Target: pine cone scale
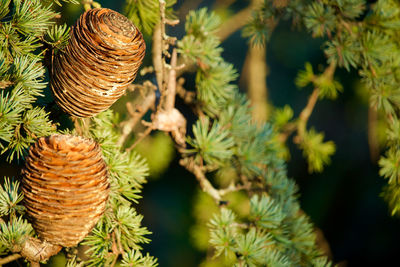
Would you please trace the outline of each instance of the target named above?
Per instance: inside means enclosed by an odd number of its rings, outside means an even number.
[[[88,77],[86,85],[68,74],[65,75],[69,77],[60,77],[59,81],[70,88],[75,88],[80,90],[68,90],[61,93],[57,92],[56,95],[62,99],[58,99],[67,105],[75,106],[72,104],[78,99],[85,99],[85,103],[78,102],[74,105],[78,105],[81,109],[90,111],[92,109],[96,109],[96,105],[100,107],[100,111],[114,102],[125,93],[117,89],[129,85],[130,83],[120,85],[116,83],[112,84],[113,87],[109,87],[112,85],[106,83],[106,80],[101,83],[99,81],[96,85],[102,85],[102,89],[98,89],[94,86],[96,77],[92,75],[92,76],[82,73],[82,76]],[[103,100],[103,107],[99,106],[98,97],[103,97],[108,95],[108,98]],[[72,67],[71,69],[67,69],[67,73],[75,73],[75,71]],[[89,85],[93,86],[92,89],[88,89]],[[68,68],[70,66],[64,66],[64,68]],[[90,105],[91,109],[86,106]]]
[[[84,13],[78,20],[71,33],[70,41],[63,53],[59,53],[54,59],[51,86],[55,100],[64,111],[76,117],[91,117],[108,108],[124,94],[127,87],[135,79],[137,71],[143,59],[145,51],[145,44],[142,36],[138,29],[124,16],[112,10],[104,9],[92,9]]]
[[[82,240],[94,226],[99,218],[104,213],[109,192],[108,172],[99,145],[91,140],[76,136],[54,135],[46,138],[40,138],[30,149],[29,155],[26,160],[26,165],[23,171],[22,190],[24,194],[24,203],[28,217],[39,236],[43,239],[53,244],[65,246],[74,246]]]

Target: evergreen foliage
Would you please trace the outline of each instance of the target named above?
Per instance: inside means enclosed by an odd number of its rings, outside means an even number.
[[[45,6],[39,1],[28,1],[14,0],[11,8],[11,1],[2,1],[0,33],[0,71],[1,75],[0,86],[1,90],[0,101],[0,141],[1,154],[7,152],[9,161],[23,158],[29,145],[35,142],[36,138],[54,132],[55,128],[44,110],[40,108],[34,108],[37,97],[42,95],[42,90],[47,86],[44,80],[45,69],[41,61],[44,55],[36,50],[42,46],[40,40],[45,34],[49,26],[53,24],[52,20],[56,14],[51,10],[50,6]]]
[[[237,266],[260,266],[268,264],[277,265],[282,263],[288,266],[309,265],[321,256],[315,244],[315,235],[308,218],[300,212],[296,194],[297,190],[293,182],[286,175],[284,163],[279,157],[280,149],[273,140],[277,133],[270,124],[258,126],[252,121],[249,104],[234,86],[230,86],[230,82],[236,78],[235,74],[230,67],[225,67],[225,75],[231,78],[214,80],[216,68],[224,60],[220,57],[208,56],[208,45],[200,45],[202,58],[191,59],[189,52],[182,48],[182,42],[180,52],[190,60],[200,61],[205,58],[213,58],[215,62],[210,62],[203,68],[203,62],[199,63],[198,78],[199,72],[203,75],[202,79],[196,79],[196,86],[200,96],[202,88],[207,92],[200,100],[203,108],[209,115],[197,122],[193,130],[194,138],[188,137],[188,143],[194,147],[187,152],[196,152],[195,159],[203,164],[200,159],[204,160],[205,167],[212,170],[216,167],[227,166],[232,167],[245,185],[250,186],[249,191],[258,190],[266,192],[260,197],[254,195],[250,201],[250,213],[240,221],[232,210],[222,207],[219,215],[215,215],[210,221],[210,242],[215,248],[215,257],[222,255],[234,258]],[[205,8],[188,15],[185,28],[188,34],[199,32],[197,25],[214,25],[208,21],[214,19],[213,12],[208,16],[204,16]],[[212,83],[216,81],[220,83],[219,90],[227,88],[232,92],[226,94],[228,98],[214,107],[212,99],[214,98]],[[199,43],[214,42],[216,36],[205,30],[194,36]],[[202,83],[208,83],[204,87],[200,87]],[[270,259],[265,255],[273,255]],[[213,106],[212,112],[208,106]]]
[[[53,109],[42,104],[40,100],[47,85],[45,64],[51,70],[51,56],[64,48],[68,41],[70,29],[65,25],[55,25],[54,18],[59,15],[53,11],[51,4],[44,1],[0,0],[0,150],[10,162],[23,160],[29,146],[39,138],[55,132],[86,136],[99,143],[108,167],[111,190],[105,213],[92,231],[84,240],[86,259],[79,258],[76,253],[68,253],[68,266],[114,266],[119,259],[121,266],[158,266],[155,258],[142,252],[142,244],[148,244],[150,231],[142,225],[143,216],[137,213],[135,205],[141,197],[141,191],[149,173],[147,161],[132,148],[151,130],[158,129],[170,133],[181,156],[180,164],[193,173],[203,190],[212,200],[200,195],[199,199],[208,204],[207,214],[201,216],[202,226],[196,225],[195,232],[206,232],[214,257],[223,266],[333,266],[316,243],[316,234],[309,218],[300,208],[297,185],[286,173],[287,150],[283,143],[295,131],[294,141],[303,151],[311,172],[321,172],[336,149],[333,141],[324,141],[324,134],[306,126],[316,100],[325,98],[336,99],[344,87],[334,78],[335,68],[357,69],[370,93],[372,106],[383,114],[387,124],[387,152],[379,162],[381,168],[380,175],[388,179],[388,185],[383,194],[394,214],[400,213],[399,160],[400,153],[399,90],[399,49],[397,31],[400,26],[400,4],[395,0],[379,1],[371,5],[362,0],[316,1],[292,0],[279,5],[272,1],[266,1],[254,11],[252,19],[242,32],[253,44],[265,44],[279,21],[289,19],[305,29],[314,37],[324,39],[323,48],[327,58],[327,68],[317,74],[310,63],[305,63],[305,70],[300,70],[295,82],[298,87],[312,86],[314,90],[305,109],[297,119],[289,106],[274,110],[273,117],[269,122],[257,123],[252,119],[250,103],[235,84],[238,75],[232,64],[225,61],[217,34],[221,23],[219,17],[205,8],[189,12],[185,26],[186,33],[176,44],[171,54],[167,47],[175,45],[175,38],[165,34],[165,24],[174,25],[173,0],[163,1],[127,0],[123,12],[146,34],[151,35],[156,27],[161,26],[161,36],[153,36],[153,41],[159,41],[161,51],[153,56],[153,66],[148,66],[144,71],[155,71],[158,85],[149,80],[135,86],[140,90],[156,88],[161,97],[151,112],[151,122],[143,123],[148,129],[141,133],[135,132],[135,142],[129,149],[121,138],[126,138],[119,114],[109,109],[90,119],[74,120],[74,127],[58,127],[63,121],[52,122],[49,118]],[[0,254],[18,253],[26,240],[36,235],[24,215],[18,178],[10,179],[6,177],[0,189]],[[182,62],[195,68],[195,90],[193,99],[185,101],[190,103],[198,120],[192,126],[193,132],[186,135],[186,118],[167,116],[170,121],[157,121],[160,115],[181,114],[174,107],[174,95],[178,75],[174,54]],[[129,123],[139,121],[152,106],[141,113],[140,109],[131,111],[128,104]],[[99,5],[95,1],[85,8]],[[172,107],[164,103],[172,100]],[[78,3],[74,0],[68,0],[63,2]],[[205,248],[204,241],[199,247]],[[195,210],[200,211],[200,204]]]
[[[140,30],[146,34],[151,35],[156,24],[160,22],[160,16],[159,3],[158,1],[136,0],[127,0],[124,9],[124,13]],[[176,2],[176,0],[166,0],[166,17],[170,19],[175,18],[172,7]]]
[[[132,202],[136,203],[140,196],[142,184],[146,182],[145,178],[148,174],[148,168],[145,160],[138,155],[135,151],[127,152],[121,152],[120,148],[116,144],[119,137],[119,133],[115,131],[115,123],[117,119],[110,109],[93,118],[89,127],[89,135],[101,144],[104,157],[109,169],[111,189],[109,202],[104,215],[93,230],[91,235],[86,238],[83,243],[91,247],[87,252],[91,258],[88,262],[91,266],[109,266],[118,256],[115,252],[114,246],[118,243],[120,253],[124,252],[129,254],[121,254],[127,263],[133,262],[142,264],[137,266],[156,266],[156,260],[147,255],[143,256],[139,251],[141,248],[140,243],[147,243],[151,240],[143,236],[150,234],[146,228],[141,226],[143,216],[138,214],[132,204]],[[135,251],[134,254],[128,252]]]
[[[398,77],[399,49],[397,31],[400,26],[399,22],[400,6],[399,2],[391,0],[386,1],[382,0],[370,3],[364,0],[353,0],[331,1],[327,0],[310,2],[299,0],[289,2],[283,7],[274,6],[271,1],[265,1],[255,14],[252,21],[243,33],[255,40],[262,38],[267,40],[273,29],[273,25],[259,22],[272,17],[274,21],[291,18],[294,22],[303,27],[315,37],[323,38],[324,42],[323,49],[327,58],[327,63],[342,67],[349,71],[352,68],[359,70],[360,77],[369,91],[371,108],[376,109],[382,114],[388,129],[387,142],[387,151],[379,162],[381,168],[380,175],[388,179],[388,185],[382,195],[388,202],[393,214],[399,214],[399,193],[398,180],[399,174],[398,165],[399,147],[396,141],[397,137],[396,128],[399,123],[399,103],[398,95],[399,81]],[[319,170],[324,164],[329,162],[329,155],[334,152],[334,147],[328,143],[321,143],[322,136],[311,130],[308,134],[315,137],[313,141],[301,145],[310,165],[310,171]],[[307,63],[305,71],[300,71],[296,81],[297,86],[303,87],[310,83],[321,90],[320,97],[335,98],[342,89],[341,84],[332,79],[324,80],[314,74],[311,65]]]
[[[49,120],[49,114],[38,99],[43,96],[43,90],[47,85],[45,78],[46,70],[44,64],[46,58],[67,44],[70,30],[66,25],[55,25],[53,20],[57,13],[53,12],[50,3],[46,4],[39,0],[27,1],[26,0],[1,1],[0,44],[0,153],[8,153],[7,160],[11,161],[23,159],[30,145],[42,136],[47,136],[57,131],[57,124]],[[104,156],[109,168],[111,188],[110,198],[105,215],[83,243],[90,247],[85,253],[91,258],[84,263],[93,266],[110,265],[120,254],[126,266],[157,266],[156,260],[148,255],[142,255],[139,244],[149,242],[149,238],[143,237],[151,232],[141,225],[142,217],[135,210],[131,202],[138,202],[140,191],[148,173],[148,168],[144,159],[135,152],[122,152],[116,144],[119,134],[114,128],[116,118],[110,110],[89,121],[90,130],[86,129],[84,135],[93,138],[101,144]],[[4,183],[0,190],[0,212],[1,216],[0,249],[1,254],[19,251],[27,238],[35,235],[31,225],[23,217],[22,195],[19,190],[19,181],[4,178]],[[67,266],[76,266],[82,264],[82,259],[73,256],[68,261]],[[114,245],[118,242],[121,246],[116,254]],[[78,134],[76,130],[65,130],[66,133]],[[78,1],[65,1],[73,3]]]

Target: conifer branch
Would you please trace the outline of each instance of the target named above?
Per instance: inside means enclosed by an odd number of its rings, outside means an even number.
[[[38,265],[40,261],[41,261],[49,259],[51,256],[55,255],[60,251],[62,247],[58,245],[54,245],[49,243],[30,236],[23,243],[23,244],[14,248],[15,252],[19,252],[23,257],[32,262],[36,262]]]
[[[290,122],[285,125],[283,130],[279,136],[279,140],[283,141],[283,142],[287,140],[288,136],[289,136],[295,131],[297,131],[297,135],[294,140],[296,143],[300,143],[306,131],[306,127],[308,120],[311,115],[319,97],[320,97],[320,87],[315,87],[312,93],[309,97],[306,105],[300,113],[298,120],[294,122]],[[328,79],[332,79],[336,68],[336,62],[333,60],[325,70],[321,76],[325,77]]]
[[[177,52],[175,48],[174,47],[172,54],[170,66],[170,70],[168,76],[168,82],[166,95],[165,110],[167,111],[171,111],[175,106],[176,89],[177,85],[176,79],[177,57]]]
[[[138,134],[139,136],[132,145],[128,148],[125,150],[128,152],[132,150],[146,137],[154,130],[152,123],[149,123],[148,127],[142,133]]]
[[[251,17],[251,15],[257,5],[256,5],[255,1],[251,1],[253,2],[247,7],[243,9],[231,17],[225,22],[222,25],[216,33],[216,37],[217,37],[221,43],[238,30],[246,25]],[[186,62],[180,57],[178,60],[178,64],[182,64],[184,61],[185,66],[177,71],[177,77],[180,77],[183,73],[188,72],[193,72],[196,68],[196,62]]]
[[[331,65],[320,75],[303,75],[303,84],[313,83],[314,89],[297,120],[291,122],[293,111],[282,112],[282,141],[297,130],[296,141],[306,143],[308,137],[320,151],[315,152],[304,144],[303,150],[313,151],[314,161],[326,163],[326,155],[332,154],[332,145],[321,142],[323,135],[307,129],[307,124],[319,97],[335,97],[341,88],[333,79],[336,63],[346,68],[359,66],[364,79],[373,86],[375,106],[383,108],[392,121],[388,139],[391,148],[386,157],[380,161],[382,175],[388,178],[391,185],[387,197],[395,212],[399,210],[399,188],[395,186],[399,176],[398,161],[399,156],[398,119],[398,83],[381,67],[389,62],[395,62],[391,45],[387,45],[386,35],[392,31],[390,18],[378,18],[385,12],[376,12],[374,21],[383,24],[369,25],[357,22],[365,7],[362,1],[315,2],[278,0],[266,1],[256,10],[256,1],[226,21],[218,31],[219,20],[215,14],[208,14],[205,9],[190,13],[187,35],[175,46],[176,39],[167,35],[165,24],[174,25],[179,22],[170,18],[168,9],[174,1],[137,1],[131,0],[128,8],[135,19],[146,10],[146,18],[138,18],[151,28],[155,27],[153,38],[153,62],[157,86],[148,81],[143,84],[129,87],[145,91],[142,103],[136,107],[131,103],[126,104],[130,116],[116,128],[116,119],[111,110],[102,112],[91,120],[91,125],[75,120],[76,132],[82,135],[89,135],[99,142],[109,168],[111,185],[110,206],[105,217],[85,240],[91,255],[88,265],[97,266],[112,266],[122,257],[122,266],[155,266],[155,259],[141,254],[138,243],[149,241],[143,236],[149,232],[140,225],[141,216],[137,215],[130,202],[136,202],[148,171],[146,163],[131,150],[155,129],[170,133],[182,157],[179,163],[195,176],[201,187],[220,207],[221,214],[212,218],[210,242],[218,255],[235,252],[235,264],[250,266],[331,266],[327,260],[318,256],[312,224],[306,215],[300,214],[296,184],[287,177],[285,165],[281,158],[282,149],[276,143],[274,122],[256,125],[252,121],[248,102],[232,82],[237,78],[236,70],[222,58],[220,42],[246,24],[254,9],[259,16],[251,29],[267,39],[280,17],[292,17],[301,21],[314,36],[327,36],[325,52]],[[43,81],[44,71],[40,63],[43,53],[36,60],[37,42],[43,39],[54,15],[47,8],[37,9],[47,14],[38,28],[38,16],[19,19],[19,31],[15,32],[12,24],[4,18],[10,11],[0,7],[0,16],[5,34],[14,36],[14,40],[24,40],[0,49],[1,56],[7,60],[0,64],[0,72],[5,78],[0,83],[0,135],[2,152],[8,149],[20,156],[35,139],[54,131],[44,111],[32,107],[46,85]],[[29,223],[7,224],[1,219],[3,244],[15,254],[0,260],[20,256],[35,264],[57,253],[60,248],[33,238]],[[244,218],[225,208],[225,195],[245,189],[250,199],[250,214]],[[194,127],[193,136],[186,136],[186,119],[175,107],[176,93],[193,107],[200,120]],[[142,122],[146,129],[125,152],[120,149],[141,119],[155,103],[157,88],[161,94],[160,106],[154,107],[150,122]],[[211,171],[225,171],[225,168],[235,170],[226,187],[220,189],[212,184],[208,177]],[[14,215],[18,209],[11,205],[18,196],[6,185],[2,199],[1,213]],[[186,91],[179,76],[197,65],[196,92]],[[65,32],[55,28],[49,43],[57,49],[67,40]],[[83,0],[85,9],[89,9],[99,4],[91,0]],[[14,240],[29,240],[21,247],[13,247]],[[177,67],[184,57],[190,62],[183,68]],[[28,1],[15,1],[17,11]],[[389,51],[385,58],[381,50]],[[318,152],[325,155],[317,160]],[[385,1],[378,1],[374,8]],[[40,35],[33,30],[40,28]]]
[[[320,94],[320,88],[316,87],[311,94],[305,107],[301,112],[299,116],[299,119],[297,127],[297,137],[295,138],[295,142],[299,143],[304,136],[306,131],[306,125],[310,116],[311,116],[313,110]],[[336,63],[335,61],[331,61],[331,62],[322,75],[323,76],[329,78],[327,79],[332,79],[336,68]]]
[[[253,1],[250,5],[236,13],[235,15],[231,16],[228,20],[224,22],[217,33],[217,35],[222,43],[225,40],[234,33],[246,25],[251,17],[252,11],[253,13],[256,6],[255,1]]]
[[[185,79],[182,77],[180,77],[177,81],[177,85],[176,90],[177,94],[185,103],[186,104],[193,104],[193,103],[195,99],[195,92],[187,91],[183,86]]]
[[[247,89],[250,100],[253,108],[252,113],[253,118],[258,122],[261,123],[266,121],[269,115],[268,90],[266,80],[268,72],[268,67],[266,61],[266,46],[259,46],[249,45],[244,65],[242,74],[246,74],[242,77],[247,83]]]
[[[17,253],[10,255],[0,259],[0,266],[1,266],[16,260],[22,257],[22,255]]]
[[[204,170],[205,168],[195,163],[195,159],[191,157],[186,157],[179,161],[180,165],[186,168],[189,172],[193,173],[196,178],[197,179],[202,190],[203,191],[212,197],[217,204],[220,205],[223,197],[228,194],[234,192],[242,190],[249,190],[249,185],[235,185],[232,181],[227,188],[220,189],[216,189],[207,178]]]
[[[160,91],[162,90],[164,77],[163,76],[163,64],[162,57],[163,43],[162,32],[161,30],[162,26],[159,22],[155,27],[153,32],[152,45],[152,59],[158,87]]]
[[[181,159],[179,163],[189,171],[193,173],[198,181],[200,186],[202,190],[208,194],[218,203],[221,201],[221,196],[219,192],[210,182],[206,177],[202,170],[200,166],[196,165],[193,158],[184,158],[186,159]]]
[[[299,138],[301,138],[301,136],[304,136],[306,129],[306,125],[309,118],[314,108],[319,96],[320,90],[319,88],[314,88],[313,92],[312,93],[309,97],[308,101],[305,107],[301,112],[299,116],[299,120],[297,128]]]
[[[160,33],[159,31],[160,36],[161,54],[161,59],[158,54],[160,51],[157,52],[157,56],[158,60],[161,60],[162,71],[162,79],[161,88],[159,84],[159,89],[161,93],[162,97],[160,101],[160,106],[163,107],[163,103],[162,103],[165,97],[165,93],[167,80],[166,60],[166,54],[168,49],[168,45],[166,42],[167,37],[166,34],[165,27],[166,23],[165,18],[165,7],[166,5],[165,0],[159,0],[160,18]]]
[[[127,102],[126,106],[129,115],[128,119],[120,123],[121,129],[121,135],[117,143],[118,147],[124,144],[126,140],[140,120],[147,112],[150,108],[154,108],[155,104],[156,96],[155,92],[156,86],[149,81],[146,81],[143,85],[146,94],[147,94],[141,102],[141,104],[136,104],[135,108],[132,107],[133,104],[131,102]]]

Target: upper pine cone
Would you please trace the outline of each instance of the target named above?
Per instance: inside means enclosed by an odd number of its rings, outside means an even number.
[[[22,190],[24,194],[24,204],[28,216],[36,232],[41,239],[53,244],[68,247],[77,245],[90,232],[104,212],[109,193],[109,184],[107,167],[98,144],[92,140],[77,136],[61,135],[53,135],[49,137],[42,137],[30,148],[25,167],[22,172],[23,176],[22,183]]]
[[[135,78],[139,67],[145,54],[145,43],[141,33],[130,20],[118,12],[105,8],[97,8],[88,11],[81,15],[76,25],[71,32],[69,43],[64,50],[55,56],[52,69],[51,89],[59,106],[66,112],[76,117],[91,117],[107,109],[124,94],[127,87]]]

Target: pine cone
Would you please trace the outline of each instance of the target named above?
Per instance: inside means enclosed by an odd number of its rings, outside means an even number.
[[[102,153],[98,144],[94,141],[77,136],[63,135],[53,135],[49,137],[42,137],[30,148],[25,167],[22,172],[23,176],[22,183],[22,190],[24,194],[24,203],[28,217],[40,238],[50,243],[67,247],[76,245],[90,232],[104,212],[109,192],[109,186],[107,166],[102,157]]]
[[[145,52],[145,43],[140,32],[129,19],[117,12],[104,8],[97,8],[88,11],[81,15],[76,25],[72,30],[69,42],[64,51],[57,54],[54,59],[52,70],[51,88],[56,101],[64,111],[76,117],[91,117],[107,109],[124,94],[127,87],[135,79],[138,69],[142,62]]]

